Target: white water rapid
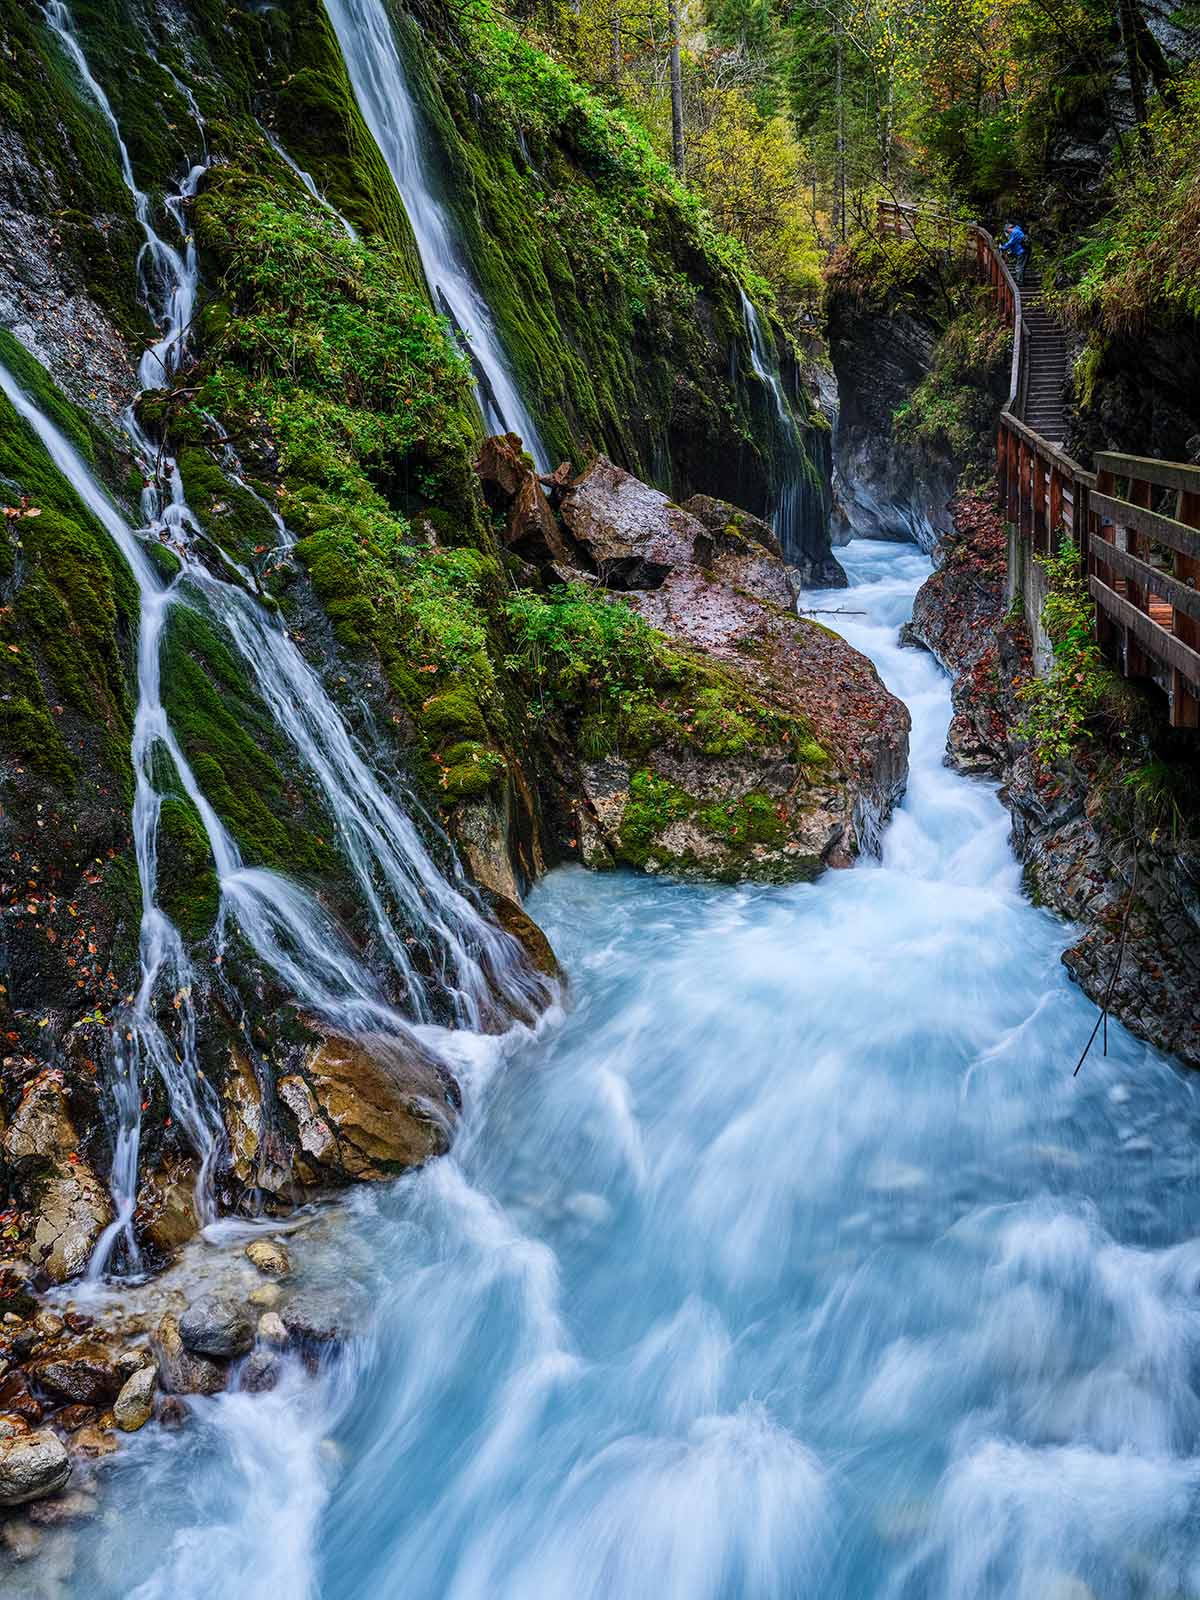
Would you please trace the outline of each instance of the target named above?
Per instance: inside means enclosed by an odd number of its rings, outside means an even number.
[[[468,1096],[464,1133],[452,1156],[386,1190],[356,1196],[327,1232],[294,1245],[301,1295],[358,1290],[360,1335],[314,1380],[292,1367],[272,1395],[198,1399],[182,1433],[147,1430],[112,1460],[105,1517],[82,1541],[69,1595],[85,1600],[280,1600],[911,1600],[1195,1600],[1200,1594],[1200,1264],[1195,1083],[1114,1024],[1108,1051],[1070,1073],[1096,1013],[1058,963],[1068,930],[1023,898],[996,792],[943,766],[950,687],[929,656],[897,646],[897,631],[930,564],[910,546],[854,543],[845,553],[854,616],[837,619],[913,711],[912,780],[876,861],[795,888],[705,887],[571,869],[552,874],[529,902],[571,971],[573,1009],[534,1037],[449,1037]]]
[[[411,223],[425,277],[435,306],[447,316],[461,339],[476,371],[479,404],[489,433],[515,431],[540,467],[550,466],[535,423],[523,400],[489,306],[471,270],[450,215],[437,189],[431,144],[412,94],[385,0],[324,0],[326,11],[336,34],[361,114],[387,165]]]
[[[422,963],[462,1026],[481,1027],[496,995],[525,1015],[537,1009],[545,989],[521,962],[515,943],[482,916],[465,891],[440,873],[399,798],[380,781],[314,672],[278,620],[245,589],[212,576],[192,552],[193,537],[204,533],[186,502],[180,472],[170,459],[160,461],[131,409],[122,420],[147,478],[141,507],[146,527],[135,532],[70,442],[0,364],[0,387],[81,501],[113,540],[134,575],[140,599],[136,710],[132,747],[135,788],[132,824],[142,898],[140,941],[141,979],[132,1005],[112,1019],[115,1219],[99,1242],[90,1267],[93,1278],[108,1270],[119,1244],[125,1267],[138,1263],[133,1230],[144,1079],[153,1070],[162,1078],[175,1116],[200,1160],[197,1198],[202,1218],[212,1220],[211,1173],[225,1136],[219,1110],[196,1057],[195,970],[178,932],[157,902],[158,821],[173,773],[163,773],[164,757],[204,826],[221,890],[220,949],[237,933],[298,1002],[342,1028],[405,1031],[431,1014]],[[388,1004],[379,980],[356,956],[312,895],[274,872],[244,865],[239,848],[206,798],[169,723],[160,695],[160,650],[169,611],[174,604],[199,607],[223,624],[268,711],[322,797],[372,931],[404,988],[405,1017]],[[151,199],[137,187],[126,148],[104,91],[92,76],[65,3],[51,0],[45,15],[111,128],[145,242],[139,258],[139,279],[159,332],[138,367],[144,387],[161,387],[183,358],[198,287],[198,265],[186,211],[206,164],[195,164],[164,204],[180,236],[175,246],[155,232]],[[161,579],[142,542],[165,537],[184,565],[173,581]],[[291,537],[276,518],[285,546]]]

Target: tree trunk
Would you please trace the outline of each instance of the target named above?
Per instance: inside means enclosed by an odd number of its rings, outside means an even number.
[[[622,20],[620,6],[614,1],[611,14],[611,40],[610,73],[611,81],[614,87],[619,85],[621,73],[622,57],[621,37],[622,33]]]
[[[844,84],[843,39],[841,21],[839,15],[836,32],[836,92],[837,129],[836,136],[837,169],[836,174],[838,227],[842,241],[846,239],[846,181],[845,158]]]
[[[670,74],[671,86],[672,138],[673,161],[677,175],[683,179],[685,169],[681,61],[679,0],[668,0],[668,26],[671,38]]]

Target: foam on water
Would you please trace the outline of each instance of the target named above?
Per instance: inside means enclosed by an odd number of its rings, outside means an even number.
[[[104,1561],[82,1554],[73,1594],[357,1600],[682,1600],[1088,1600],[1200,1596],[1200,1456],[1197,1105],[1193,1082],[1114,1025],[1109,1053],[1070,1073],[1095,1014],[1058,962],[1069,932],[1023,898],[993,787],[959,778],[942,765],[949,686],[929,656],[897,646],[896,631],[929,564],[909,546],[854,544],[845,630],[914,712],[912,782],[878,860],[792,889],[703,887],[570,870],[551,875],[530,900],[573,976],[573,1008],[556,1025],[494,1042],[458,1035],[469,1095],[464,1136],[453,1158],[355,1203],[349,1222],[373,1318],[339,1372],[256,1401],[233,1395],[202,1403],[199,1424],[173,1437],[143,1435],[118,1459]]]

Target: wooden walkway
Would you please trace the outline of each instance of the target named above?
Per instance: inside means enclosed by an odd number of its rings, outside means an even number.
[[[1051,555],[1066,534],[1075,541],[1095,606],[1097,639],[1126,676],[1152,680],[1166,693],[1171,726],[1200,729],[1200,467],[1112,452],[1097,453],[1092,472],[1065,455],[1067,358],[1064,333],[1042,307],[1040,276],[1030,269],[1024,289],[1017,285],[992,236],[980,226],[885,202],[879,205],[879,230],[887,236],[917,238],[928,245],[971,254],[984,281],[990,285],[996,311],[1014,330],[1009,396],[997,428],[997,471],[1002,503],[1018,534],[1036,554]]]

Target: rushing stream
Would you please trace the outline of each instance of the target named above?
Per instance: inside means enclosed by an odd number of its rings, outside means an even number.
[[[455,1155],[386,1190],[362,1194],[293,1247],[303,1272],[363,1297],[363,1333],[317,1380],[291,1369],[273,1394],[200,1400],[180,1433],[145,1430],[115,1458],[104,1518],[81,1542],[71,1595],[186,1600],[223,1594],[251,1600],[926,1600],[1178,1600],[1199,1594],[1200,1242],[1195,1241],[1198,1108],[1192,1082],[1114,1025],[1108,1052],[1070,1074],[1096,1013],[1058,964],[1066,930],[1023,898],[995,792],[942,766],[949,686],[928,655],[898,648],[896,634],[929,563],[909,546],[858,543],[843,556],[853,583],[837,621],[914,713],[911,784],[877,861],[792,889],[703,887],[570,870],[553,874],[530,900],[572,974],[572,1006],[534,1037],[441,1036],[468,1085],[468,1117]]]

